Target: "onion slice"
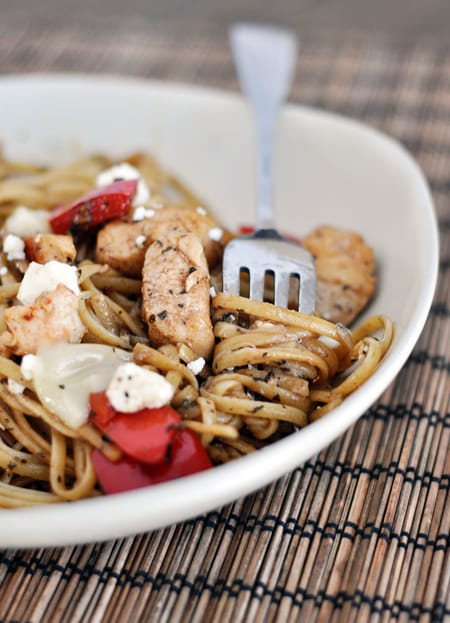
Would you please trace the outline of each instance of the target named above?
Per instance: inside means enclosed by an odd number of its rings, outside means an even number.
[[[132,354],[119,348],[98,344],[76,344],[58,343],[41,347],[33,358],[30,372],[36,393],[41,401],[52,413],[56,415],[68,426],[72,428],[77,428],[87,422],[89,413],[89,394],[106,389],[117,368],[125,362],[130,361]],[[27,360],[27,369],[29,370],[30,360]]]

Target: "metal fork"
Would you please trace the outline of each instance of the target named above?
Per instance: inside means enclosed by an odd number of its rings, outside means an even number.
[[[267,280],[266,274],[274,277],[274,304],[287,308],[290,291],[294,290],[298,299],[298,310],[304,313],[312,313],[315,308],[316,276],[313,257],[305,248],[282,237],[275,228],[273,216],[273,159],[278,113],[286,97],[291,82],[297,51],[297,41],[292,33],[280,28],[247,24],[237,24],[230,29],[230,41],[241,89],[253,110],[256,133],[257,159],[256,165],[257,197],[256,229],[253,234],[235,239],[229,243],[225,249],[223,263],[223,292],[239,294],[241,290],[241,273],[249,273],[249,298],[263,301]]]

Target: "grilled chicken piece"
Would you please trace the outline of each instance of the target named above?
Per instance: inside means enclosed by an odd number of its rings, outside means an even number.
[[[99,263],[105,264],[127,276],[139,277],[141,273],[144,262],[146,250],[153,240],[150,235],[151,231],[151,219],[143,219],[145,220],[134,223],[125,222],[120,220],[115,220],[108,223],[98,232],[96,247],[96,258]]]
[[[24,238],[25,246],[25,251],[29,260],[44,264],[49,261],[54,260],[65,263],[69,263],[75,260],[76,254],[76,250],[72,236],[68,235],[46,234],[37,234],[37,235]]]
[[[202,210],[193,210],[174,207],[163,207],[154,210],[154,215],[137,222],[127,222],[120,220],[114,220],[107,224],[99,231],[97,239],[96,252],[97,261],[107,265],[129,276],[140,276],[144,262],[145,252],[149,245],[162,236],[169,229],[194,233],[202,242],[207,260],[210,267],[214,266],[222,258],[223,246],[220,239],[221,231],[213,220]]]
[[[163,235],[147,248],[143,270],[142,299],[142,314],[148,325],[148,334],[151,341],[157,346],[165,344],[186,344],[197,354],[206,359],[210,357],[214,344],[214,338],[210,312],[210,283],[207,263],[201,242],[195,234],[178,232],[172,230]]]
[[[16,305],[5,310],[4,319],[8,329],[0,335],[0,349],[16,355],[35,354],[39,346],[45,343],[53,343],[61,341],[72,343],[80,343],[86,330],[78,315],[79,297],[63,284],[59,284],[53,291],[43,293],[30,305]]]
[[[371,248],[367,246],[362,237],[356,233],[337,229],[330,226],[321,226],[314,230],[302,240],[303,245],[315,256],[317,275],[317,289],[316,310],[319,315],[326,319],[348,325],[361,311],[366,305],[373,294],[376,285],[374,256]]]

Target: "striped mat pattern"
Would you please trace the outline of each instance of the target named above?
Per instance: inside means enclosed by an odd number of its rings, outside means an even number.
[[[355,33],[332,36],[305,36],[291,100],[360,118],[397,138],[411,151],[427,175],[434,196],[440,229],[441,257],[438,288],[426,327],[405,368],[376,404],[340,439],[302,466],[259,492],[191,521],[147,534],[101,544],[22,551],[0,551],[0,620],[11,622],[194,622],[228,623],[267,621],[319,623],[413,621],[436,623],[450,621],[450,415],[449,411],[450,327],[450,45],[424,40],[408,41]],[[237,89],[237,85],[224,31],[214,24],[143,23],[129,15],[125,25],[109,19],[56,24],[49,19],[27,22],[21,15],[0,20],[0,72],[75,71],[136,75]]]

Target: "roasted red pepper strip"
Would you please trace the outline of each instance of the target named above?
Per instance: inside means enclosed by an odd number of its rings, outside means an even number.
[[[127,455],[139,461],[151,464],[159,464],[166,460],[176,433],[181,420],[179,414],[169,406],[151,409],[144,409],[131,413],[125,413],[117,411],[113,408],[104,392],[90,394],[90,421],[109,437]]]
[[[58,206],[51,211],[49,217],[49,223],[53,232],[57,234],[65,234],[69,232],[84,231],[94,227],[106,221],[123,216],[130,210],[137,186],[137,180],[119,180],[107,186],[97,188],[69,205]]]
[[[177,431],[171,447],[170,459],[160,465],[151,465],[139,462],[125,456],[116,462],[112,462],[108,459],[98,450],[93,450],[92,457],[98,480],[103,491],[108,494],[121,492],[165,482],[184,476],[199,472],[212,467],[211,462],[197,434],[188,429],[181,429]]]

